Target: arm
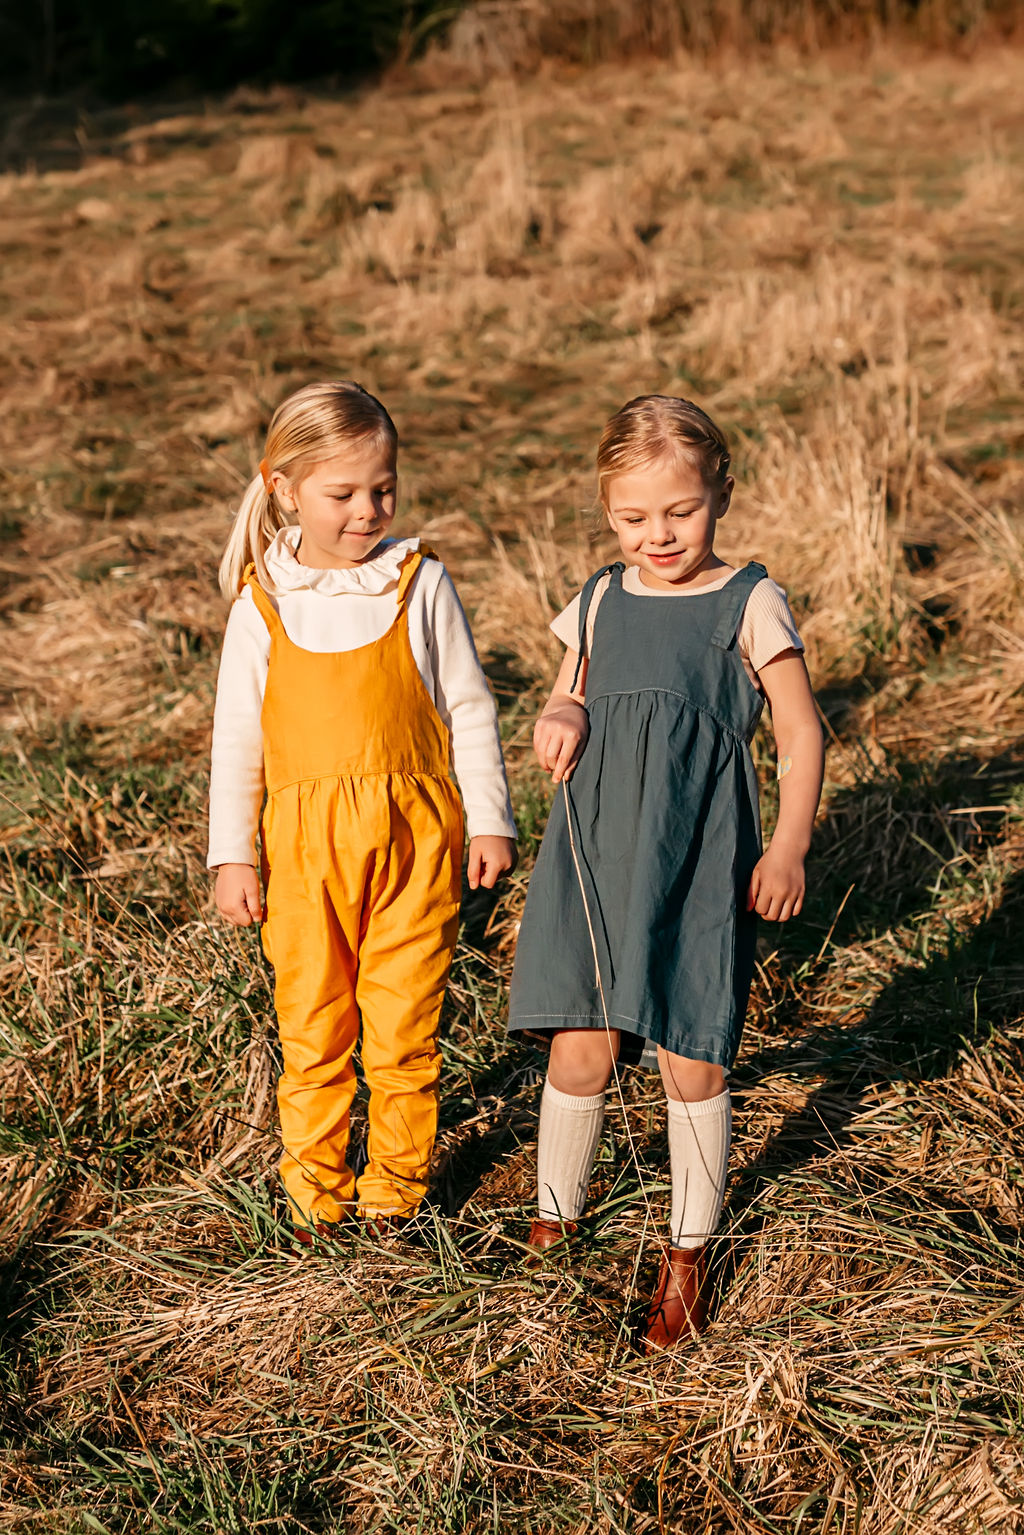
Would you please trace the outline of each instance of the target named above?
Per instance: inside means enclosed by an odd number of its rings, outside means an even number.
[[[567,650],[548,701],[535,726],[533,739],[535,751],[541,766],[550,772],[554,783],[569,779],[585,748],[589,734],[589,720],[584,704],[585,690],[588,662],[583,660],[574,691],[573,680],[578,660],[578,651]]]
[[[249,599],[243,597],[234,603],[229,617],[219,671],[211,758],[209,867],[217,871],[215,898],[220,914],[233,925],[247,925],[260,920],[262,907],[255,865],[255,835],[264,786],[262,729],[260,719],[269,653],[269,637],[264,622]]]
[[[467,877],[470,888],[493,888],[499,877],[515,868],[517,854],[514,823],[509,798],[495,705],[481,668],[465,614],[448,574],[442,568],[433,590],[429,613],[430,649],[435,681],[435,701],[439,714],[451,732],[453,765],[465,806],[469,839]],[[421,570],[413,591],[419,589],[425,572]]]
[[[746,907],[771,920],[785,921],[801,912],[805,888],[804,862],[809,846],[822,785],[824,752],[823,737],[802,655],[790,648],[765,665],[758,673],[770,705],[781,773],[779,815],[775,831],[768,848],[752,872]]]

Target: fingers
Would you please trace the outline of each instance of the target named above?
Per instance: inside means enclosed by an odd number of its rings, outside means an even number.
[[[244,926],[252,924],[253,918],[244,899],[240,900],[230,905],[225,904],[220,906],[221,915],[232,925]]]
[[[541,719],[534,730],[534,748],[540,765],[551,774],[553,781],[557,783],[570,776],[582,752],[585,737],[580,730],[564,723]]]
[[[779,859],[770,848],[752,871],[746,899],[746,909],[770,921],[784,922],[799,914],[802,909],[805,890],[805,883],[802,860]]]
[[[259,885],[254,868],[246,871],[241,883],[240,898],[238,905],[239,913],[239,925],[247,925],[260,921],[261,911]]]
[[[549,729],[541,721],[535,729],[534,736],[534,749],[541,767],[546,771],[551,771],[553,766],[554,758],[557,754],[557,743],[552,743]]]
[[[251,910],[246,900],[242,898],[231,908],[223,913],[233,925],[245,926],[250,925],[256,920],[256,916]]]
[[[498,879],[508,866],[501,858],[490,857],[485,853],[470,857],[467,875],[471,888],[493,889]]]
[[[515,868],[518,858],[518,851],[514,839],[497,836],[478,836],[470,839],[467,862],[467,881],[471,889],[493,889],[500,877]]]
[[[567,732],[563,735],[558,752],[552,768],[552,780],[557,783],[570,776],[579,752],[579,741]]]
[[[760,916],[770,921],[784,922],[799,914],[803,900],[803,891],[784,887],[778,890],[763,884],[752,904],[748,895],[748,910],[755,909]]]
[[[566,732],[562,739],[552,774],[553,781],[557,783],[570,778],[582,754],[585,742],[582,736],[574,732]]]

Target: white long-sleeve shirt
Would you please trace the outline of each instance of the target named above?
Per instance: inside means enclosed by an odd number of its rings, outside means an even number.
[[[466,810],[468,835],[515,836],[494,702],[479,664],[468,623],[448,573],[438,560],[423,560],[406,599],[412,655],[428,693],[451,735],[453,767]],[[264,793],[264,767],[261,713],[270,652],[270,635],[247,586],[230,610],[220,665],[214,720],[211,769],[209,868],[225,863],[254,864],[256,831]],[[352,650],[381,638],[395,618],[399,572],[406,554],[420,545],[417,538],[386,541],[372,560],[347,570],[316,570],[302,565],[295,556],[301,530],[292,526],[279,532],[264,558],[272,586],[267,592],[291,641],[308,651],[329,652]]]

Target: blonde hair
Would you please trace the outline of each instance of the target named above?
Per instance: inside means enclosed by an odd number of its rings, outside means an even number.
[[[725,434],[698,405],[682,398],[660,395],[647,395],[633,398],[610,418],[602,433],[597,452],[598,485],[601,502],[607,509],[609,481],[623,473],[648,467],[666,456],[679,456],[699,470],[707,486],[721,486],[728,475],[731,458]]]
[[[398,435],[392,419],[381,402],[355,382],[344,380],[307,385],[283,401],[274,413],[268,429],[260,471],[249,484],[242,499],[219,569],[219,586],[226,599],[233,602],[241,590],[245,568],[252,562],[261,585],[270,585],[264,561],[265,552],[278,532],[294,520],[280,506],[271,484],[273,474],[280,471],[294,487],[312,472],[316,465],[346,449],[375,447],[397,457]]]

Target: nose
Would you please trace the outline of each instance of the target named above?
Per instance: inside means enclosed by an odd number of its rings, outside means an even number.
[[[674,532],[666,521],[662,520],[651,523],[649,536],[650,542],[656,545],[671,544],[674,539]]]
[[[354,521],[371,524],[376,523],[378,516],[378,505],[375,497],[370,494],[359,496],[352,509]]]

